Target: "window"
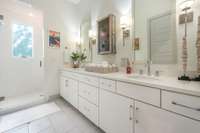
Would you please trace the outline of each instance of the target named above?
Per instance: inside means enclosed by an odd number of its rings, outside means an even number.
[[[33,28],[30,26],[21,25],[17,24],[13,24],[12,31],[13,36],[12,41],[12,52],[14,57],[26,58],[30,58],[33,57]]]

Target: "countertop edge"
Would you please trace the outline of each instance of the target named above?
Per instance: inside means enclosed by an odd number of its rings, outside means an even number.
[[[200,83],[195,83],[198,84],[199,84],[199,88],[191,89],[180,88],[173,86],[174,87],[159,84],[146,82],[144,81],[142,81],[131,79],[125,76],[126,74],[119,73],[115,73],[115,74],[119,74],[121,76],[119,77],[115,77],[111,76],[114,74],[104,74],[89,72],[78,69],[68,68],[62,68],[64,69],[59,69],[60,72],[65,71],[72,72],[85,75],[92,76],[93,76],[106,79],[113,80],[121,82],[125,82],[126,83],[139,85],[148,87],[162,90],[163,91],[168,91],[176,93],[182,93],[180,94],[190,95],[198,97],[200,97]],[[183,82],[185,82],[184,80]]]

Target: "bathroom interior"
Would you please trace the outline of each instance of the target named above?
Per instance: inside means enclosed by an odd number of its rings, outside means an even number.
[[[200,133],[200,128],[200,7],[200,0],[83,0],[0,0],[0,133]]]

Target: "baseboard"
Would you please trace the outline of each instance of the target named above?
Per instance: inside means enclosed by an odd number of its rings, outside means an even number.
[[[57,99],[62,97],[58,94],[54,95],[49,96],[49,101],[55,101],[53,100]]]

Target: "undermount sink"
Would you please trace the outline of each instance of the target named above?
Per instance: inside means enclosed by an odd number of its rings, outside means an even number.
[[[145,75],[130,75],[127,77],[134,79],[140,79],[153,80],[160,80],[158,77]]]

